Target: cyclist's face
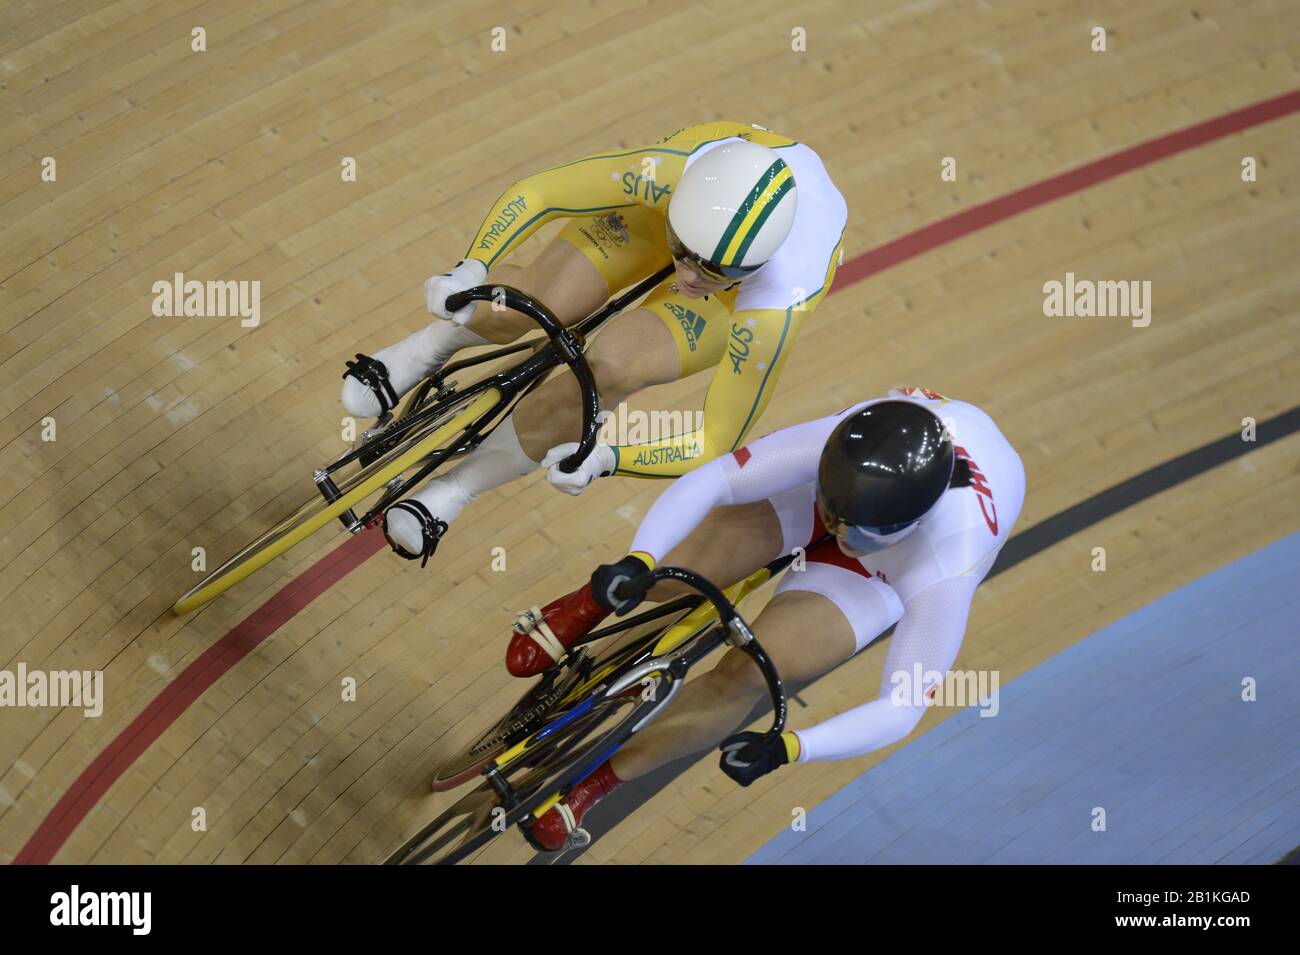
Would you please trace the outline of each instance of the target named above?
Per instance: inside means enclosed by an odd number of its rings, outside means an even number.
[[[849,557],[858,558],[882,551],[907,538],[919,527],[919,521],[888,535],[879,535],[866,530],[841,524],[835,521],[818,497],[816,504],[822,523],[834,536],[838,547],[842,553]]]
[[[676,282],[679,292],[689,298],[701,298],[710,294],[715,294],[728,286],[733,280],[720,281],[704,274],[684,260],[674,258],[674,264],[676,271]]]

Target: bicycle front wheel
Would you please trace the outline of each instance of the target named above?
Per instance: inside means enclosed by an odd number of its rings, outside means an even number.
[[[341,495],[331,503],[318,495],[238,552],[178,599],[173,606],[174,614],[185,615],[202,606],[291,548],[319,529],[381,490],[391,481],[446,445],[469,425],[491,410],[501,398],[496,388],[489,388],[477,395],[453,404],[429,423],[432,429],[413,444],[404,442],[357,471],[340,487]]]

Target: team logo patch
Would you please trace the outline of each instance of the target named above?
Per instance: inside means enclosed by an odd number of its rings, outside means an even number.
[[[617,212],[596,217],[595,230],[600,237],[606,237],[616,245],[624,245],[630,241],[630,237],[622,215]]]
[[[621,214],[612,213],[592,218],[579,228],[580,233],[588,240],[604,259],[609,259],[611,250],[629,244],[630,235]]]
[[[706,324],[704,318],[692,310],[673,302],[666,302],[665,306],[676,318],[684,331],[689,351],[694,352],[697,348],[697,344],[704,331]]]

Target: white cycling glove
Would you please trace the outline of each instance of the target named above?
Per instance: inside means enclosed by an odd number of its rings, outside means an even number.
[[[475,259],[460,261],[450,272],[429,278],[425,283],[426,306],[430,314],[462,326],[470,321],[478,303],[474,301],[454,312],[449,312],[446,307],[446,300],[451,295],[482,284],[486,281],[487,267]]]
[[[585,460],[571,473],[566,473],[560,470],[559,463],[576,451],[579,446],[577,442],[569,442],[552,448],[540,464],[547,469],[547,480],[553,487],[572,495],[579,495],[595,478],[612,474],[616,466],[614,452],[611,446],[598,443]]]

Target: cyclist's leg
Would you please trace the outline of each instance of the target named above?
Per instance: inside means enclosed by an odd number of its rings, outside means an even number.
[[[669,260],[661,217],[638,207],[625,213],[571,220],[533,264],[522,269],[505,265],[494,269],[488,279],[514,285],[545,302],[566,325],[593,313],[612,293],[635,283]],[[552,444],[533,454],[534,443],[520,441],[518,412],[505,419],[479,447],[455,468],[431,480],[424,488],[387,512],[387,535],[410,553],[421,553],[435,544],[421,528],[424,522],[452,522],[477,495],[533,472]],[[470,324],[470,334],[499,336],[500,340],[510,340],[532,322],[508,309],[498,312],[490,308],[479,308]],[[580,410],[572,375],[562,375],[574,388],[563,411],[578,411],[574,422],[580,422]],[[554,382],[542,386],[522,402],[529,405]],[[542,405],[543,415],[561,400],[555,397]]]
[[[814,528],[814,499],[810,488],[799,487],[764,501],[716,508],[678,545],[660,559],[660,565],[688,567],[724,588],[736,583],[779,556],[807,545],[817,532]],[[666,720],[676,727],[666,736],[669,744],[678,737],[688,741],[682,752],[692,752],[717,742],[743,718],[766,687],[751,660],[732,650],[719,665],[727,679],[715,679],[725,694],[717,700],[709,701],[708,675],[688,683],[672,706],[614,758],[615,771],[620,779],[630,779],[659,765],[664,739],[654,728]],[[756,631],[785,681],[808,679],[853,653],[853,633],[843,640],[844,615],[831,606],[827,621],[818,619],[826,612],[816,603],[784,597],[771,603],[771,615],[759,616]],[[788,618],[796,624],[792,632],[802,633],[799,614],[807,612],[825,642],[824,654],[800,645],[796,654],[786,652],[781,639]],[[650,591],[647,598],[658,603],[693,590],[666,581]],[[694,713],[695,706],[682,707],[682,701],[699,700],[706,709],[716,704],[721,707],[720,730],[709,717],[701,718]],[[792,571],[782,580],[781,589],[791,589],[792,576],[802,579],[809,571]],[[813,560],[818,548],[805,553],[805,560]],[[740,687],[729,687],[733,679],[743,681]],[[768,647],[769,634],[775,646]]]
[[[489,271],[486,284],[511,286],[529,294],[551,309],[561,324],[570,325],[596,311],[612,294],[610,286],[621,278],[612,268],[602,269],[571,240],[570,231],[579,235],[593,227],[584,220],[572,220],[560,234],[544,247],[540,254],[528,265],[500,264]],[[503,345],[538,327],[532,319],[509,308],[495,308],[488,302],[478,307],[467,326],[488,341]],[[623,284],[614,284],[613,291],[623,288]]]
[[[570,324],[594,312],[613,292],[635,282],[662,262],[638,272],[638,259],[659,256],[657,244],[664,245],[662,219],[638,207],[638,215],[619,214],[573,220],[526,266],[501,263],[489,270],[486,282],[511,285],[540,299],[563,324]],[[384,370],[366,369],[365,374],[345,379],[342,400],[349,413],[364,418],[378,415],[382,406],[373,389],[383,390],[390,405],[394,393],[399,396],[442,366],[460,349],[490,343],[507,344],[536,326],[529,318],[511,309],[497,309],[490,303],[479,305],[470,321],[464,326],[437,319],[397,343],[372,354]],[[363,383],[362,376],[382,376],[391,388]]]
[[[734,290],[694,301],[676,293],[671,277],[651,292],[641,306],[615,319],[594,338],[587,357],[599,389],[602,408],[611,409],[639,390],[716,368],[725,351]],[[539,462],[553,446],[579,438],[581,425],[580,390],[572,375],[564,372],[546,383],[516,410],[516,429],[525,452]]]
[[[813,526],[808,496],[785,494],[767,501],[717,508],[706,517],[685,540],[666,555],[661,563],[690,567],[716,583],[725,586],[742,579],[788,549],[808,541]],[[582,816],[622,781],[644,772],[634,757],[625,770],[621,765],[616,771],[609,760],[569,793],[562,806],[553,807],[531,827],[529,838],[537,847],[555,850],[563,846],[568,832],[581,823]],[[649,595],[656,602],[674,596],[674,586],[660,583]],[[673,715],[675,706],[659,716],[650,728]],[[649,756],[657,766],[657,747],[652,746]],[[640,734],[628,746],[637,748]],[[693,684],[687,684],[682,693],[689,692]]]
[[[632,780],[669,761],[713,747],[738,728],[754,706],[766,693],[765,683],[753,661],[737,649],[731,649],[713,670],[687,682],[672,705],[613,757],[610,764],[620,781]],[[810,680],[851,656],[854,651],[853,628],[832,602],[817,593],[797,592],[776,595],[754,622],[753,630],[788,687]]]
[[[558,849],[591,808],[623,782],[641,776],[671,760],[715,746],[744,721],[756,701],[765,696],[765,686],[753,662],[739,650],[732,649],[711,672],[687,682],[671,706],[570,792],[562,804],[549,809],[529,830],[529,839],[541,848]],[[876,634],[892,623],[890,602],[877,590],[843,579],[829,592],[786,587],[782,588],[755,621],[754,630],[788,687],[808,681],[846,658],[869,639],[858,636],[873,629]],[[829,570],[854,577],[849,570],[831,565]],[[865,582],[889,590],[877,580]],[[811,568],[814,549],[809,554]]]
[[[778,557],[807,544],[814,533],[812,493],[806,488],[796,488],[764,501],[715,508],[696,526],[686,538],[658,561],[659,565],[689,567],[723,589],[737,583]],[[664,602],[679,596],[696,594],[696,590],[673,581],[662,581],[649,590],[646,600]]]
[[[808,537],[808,527],[790,537],[783,500],[790,495],[781,495],[772,500],[717,508],[703,519],[686,540],[670,551],[661,563],[693,568],[725,587],[744,578],[782,553],[783,538],[804,542]],[[507,653],[507,667],[514,676],[532,676],[548,668],[559,655],[559,647],[569,647],[607,617],[609,613],[593,602],[588,589],[584,587],[562,596],[524,617],[513,633]],[[652,589],[648,599],[664,603],[680,595],[694,595],[696,591],[666,580]],[[807,498],[801,501],[803,511],[808,511]],[[547,626],[537,625],[538,614]]]

